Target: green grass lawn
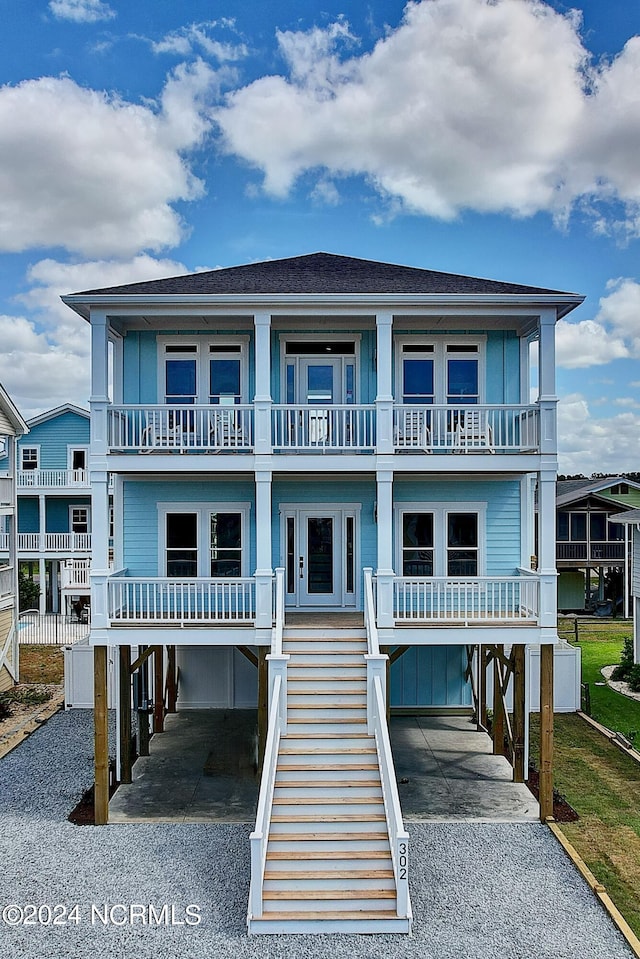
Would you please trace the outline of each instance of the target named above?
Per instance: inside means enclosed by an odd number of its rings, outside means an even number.
[[[611,629],[600,629],[591,633],[581,629],[579,644],[582,656],[582,681],[589,684],[592,717],[611,730],[620,732],[637,745],[640,745],[640,701],[635,701],[623,696],[605,685],[601,672],[602,667],[620,662],[624,637],[631,634],[631,626],[626,624],[611,624]]]
[[[602,735],[576,714],[556,714],[554,722],[554,785],[573,807],[580,817],[577,822],[559,824],[562,830],[599,881],[603,884],[635,933],[640,936],[640,765],[624,754]],[[538,716],[531,716],[531,755],[537,755],[539,739]]]

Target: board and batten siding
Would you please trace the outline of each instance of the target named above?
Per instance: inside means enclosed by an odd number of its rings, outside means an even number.
[[[394,483],[394,504],[400,505],[404,502],[423,504],[426,511],[430,503],[450,504],[451,508],[461,512],[465,512],[465,503],[486,502],[485,574],[489,576],[501,576],[514,575],[521,562],[520,482],[516,480],[484,481],[475,482],[464,480],[435,481],[403,480],[398,478]]]
[[[250,481],[231,480],[227,482],[215,481],[124,481],[123,486],[123,562],[130,576],[153,577],[158,575],[158,558],[159,522],[158,503],[182,506],[205,503],[213,509],[232,503],[251,503],[249,523],[249,573],[253,574],[255,567],[255,536],[254,532],[255,512],[254,484]]]
[[[90,440],[90,429],[89,418],[70,411],[66,412],[31,427],[29,434],[18,441],[18,448],[40,446],[40,469],[68,469],[68,446],[88,447]],[[21,462],[21,453],[18,451],[18,469]]]
[[[470,707],[472,703],[470,684],[464,678],[467,663],[466,648],[462,646],[419,646],[410,648],[391,665],[390,678],[390,699],[391,707],[411,707],[422,708],[433,707],[450,708]]]

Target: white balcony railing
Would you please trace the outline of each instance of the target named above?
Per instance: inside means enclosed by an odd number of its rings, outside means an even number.
[[[13,505],[13,478],[8,475],[0,475],[0,507],[7,507]]]
[[[90,568],[91,562],[89,558],[82,558],[78,559],[71,559],[62,564],[60,574],[60,585],[63,590],[72,591],[89,591],[90,585]]]
[[[373,451],[375,447],[375,406],[348,405],[324,407],[279,405],[272,408],[273,440],[273,448],[284,452],[291,451]]]
[[[538,451],[539,447],[539,410],[537,406],[489,406],[485,405],[463,406],[438,406],[396,405],[394,409],[394,447],[396,451],[439,453],[456,452],[480,452],[501,453]]]
[[[84,470],[56,469],[36,469],[32,470],[17,470],[17,483],[18,489],[31,488],[59,489],[64,488],[89,488],[90,484],[88,471]]]
[[[539,578],[533,574],[519,576],[503,577],[452,578],[442,577],[418,578],[396,577],[394,584],[394,614],[396,622],[407,623],[413,622],[461,625],[465,626],[486,623],[537,623],[539,608]]]
[[[115,406],[108,409],[108,446],[111,451],[164,452],[236,452],[252,450],[253,444],[253,405],[164,406]]]
[[[14,589],[13,572],[13,567],[3,566],[0,569],[0,598],[5,598],[13,594]]]
[[[135,578],[119,575],[108,578],[108,601],[109,619],[114,626],[123,624],[181,626],[240,623],[251,622],[255,619],[255,582],[254,578],[174,580],[167,578]]]
[[[18,533],[18,552],[32,554],[41,552],[64,553],[89,553],[91,549],[91,533],[48,533],[42,534],[37,533]],[[0,533],[0,552],[6,552],[9,547],[9,533]]]

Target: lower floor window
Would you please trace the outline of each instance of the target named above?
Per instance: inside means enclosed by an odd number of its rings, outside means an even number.
[[[164,569],[160,574],[173,578],[208,577],[212,578],[243,577],[246,563],[245,543],[247,506],[239,509],[221,510],[203,506],[193,510],[167,510],[164,515]]]
[[[461,511],[450,510],[446,505],[440,504],[432,509],[396,507],[397,525],[400,538],[399,566],[403,577],[414,577],[449,576],[454,577],[477,576],[481,574],[480,539],[480,524],[482,513],[480,509]]]

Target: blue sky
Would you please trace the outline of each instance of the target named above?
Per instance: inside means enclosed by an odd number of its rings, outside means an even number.
[[[587,299],[558,329],[560,468],[565,472],[640,470],[640,36],[640,4],[631,0],[590,0],[573,4],[535,0],[471,0],[276,2],[257,4],[252,0],[0,0],[0,380],[27,416],[66,401],[86,405],[88,393],[88,331],[58,299],[65,292],[320,250],[579,292]]]

